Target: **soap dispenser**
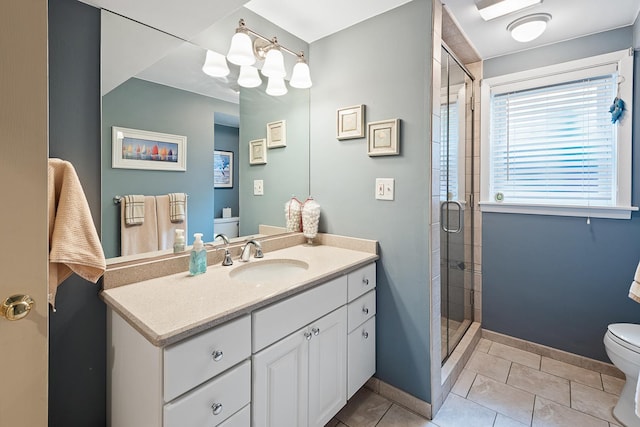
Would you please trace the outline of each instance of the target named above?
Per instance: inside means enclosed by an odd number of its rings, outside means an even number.
[[[203,233],[195,233],[194,236],[195,240],[193,244],[192,250],[190,255],[189,272],[192,276],[206,272],[207,262],[207,253],[204,247],[202,240]]]
[[[174,239],[173,252],[176,253],[180,253],[185,251],[185,241],[184,230],[182,229],[176,229],[175,232]]]

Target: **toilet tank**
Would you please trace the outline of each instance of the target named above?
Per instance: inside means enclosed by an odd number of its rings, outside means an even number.
[[[228,218],[214,218],[214,236],[218,234],[225,234],[228,238],[239,237],[239,217],[230,217]]]

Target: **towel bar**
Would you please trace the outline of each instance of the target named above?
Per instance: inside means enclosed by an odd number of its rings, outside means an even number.
[[[120,204],[124,197],[119,195],[115,195],[113,198],[114,205],[115,204]],[[188,198],[190,196],[187,194],[184,195]]]

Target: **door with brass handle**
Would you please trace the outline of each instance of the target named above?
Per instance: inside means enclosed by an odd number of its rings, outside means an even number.
[[[28,295],[14,295],[5,299],[0,306],[0,317],[3,317],[8,320],[13,321],[22,319],[27,316],[35,305],[35,301]]]

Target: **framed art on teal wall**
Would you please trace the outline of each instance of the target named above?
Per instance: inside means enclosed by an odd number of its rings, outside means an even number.
[[[230,151],[214,150],[214,188],[233,188],[233,161],[234,153]]]
[[[187,136],[177,135],[112,126],[112,168],[175,171],[186,171],[187,141]]]

